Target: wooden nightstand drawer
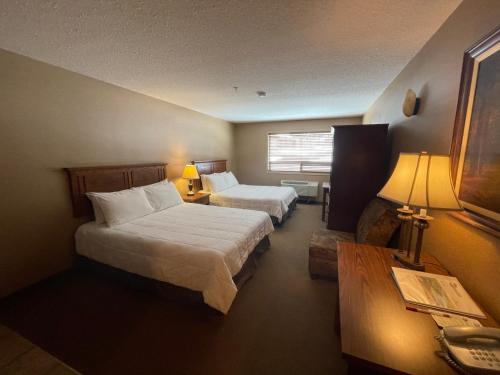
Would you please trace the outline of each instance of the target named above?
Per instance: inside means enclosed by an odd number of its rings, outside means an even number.
[[[185,194],[182,195],[184,202],[189,203],[194,203],[198,204],[209,205],[209,198],[210,194],[206,193],[195,193],[195,195],[191,196],[189,196]]]

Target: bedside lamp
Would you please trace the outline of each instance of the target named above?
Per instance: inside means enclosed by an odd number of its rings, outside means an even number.
[[[189,181],[189,185],[188,183],[189,190],[187,194],[188,196],[192,196],[194,195],[193,188],[193,181],[194,179],[198,179],[200,178],[198,174],[196,166],[192,164],[187,164],[189,165],[186,165],[183,171],[182,178],[190,180]]]
[[[420,263],[420,257],[422,246],[424,230],[429,227],[429,222],[434,218],[427,215],[427,209],[450,210],[463,210],[454,191],[450,173],[450,158],[446,155],[436,155],[422,152],[420,153],[400,153],[396,167],[386,184],[377,195],[380,197],[403,205],[398,216],[403,221],[400,248],[407,250],[407,256],[399,255],[395,256],[398,261],[409,268],[420,270],[424,270],[424,265]],[[411,236],[412,228],[411,221],[418,230],[415,253],[412,261],[410,257]],[[411,207],[420,207],[419,214],[414,214]]]

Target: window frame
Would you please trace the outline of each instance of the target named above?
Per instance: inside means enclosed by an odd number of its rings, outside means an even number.
[[[266,168],[266,172],[270,174],[281,174],[298,175],[296,174],[305,175],[312,175],[316,176],[321,175],[325,175],[329,176],[331,173],[331,160],[330,163],[330,171],[326,172],[302,171],[302,161],[300,167],[301,171],[276,171],[270,169],[270,144],[269,137],[273,135],[288,134],[306,134],[327,133],[332,134],[332,138],[334,133],[333,129],[329,131],[325,130],[303,131],[291,131],[271,132],[267,132],[266,136],[267,138],[267,147]],[[333,157],[333,142],[332,144],[332,159]]]

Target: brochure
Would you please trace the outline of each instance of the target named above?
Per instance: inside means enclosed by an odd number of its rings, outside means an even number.
[[[439,310],[481,318],[486,318],[486,317],[462,286],[457,278],[453,277],[411,270],[396,267],[392,267],[392,275],[403,297],[406,302],[429,307]]]

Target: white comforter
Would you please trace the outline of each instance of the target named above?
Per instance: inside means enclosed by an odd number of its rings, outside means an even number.
[[[269,215],[274,216],[281,222],[282,218],[288,211],[290,203],[298,196],[294,188],[290,187],[272,186],[267,186],[245,185],[239,184],[230,188],[210,195],[210,203],[214,205],[226,207],[249,209],[263,211],[267,212]]]
[[[232,279],[240,270],[249,255],[260,241],[274,230],[268,214],[262,212],[184,203],[112,228],[92,222],[82,225],[76,232],[76,251],[80,254],[105,264],[147,277],[202,292],[205,303],[222,312],[227,313],[237,293],[237,289]]]

